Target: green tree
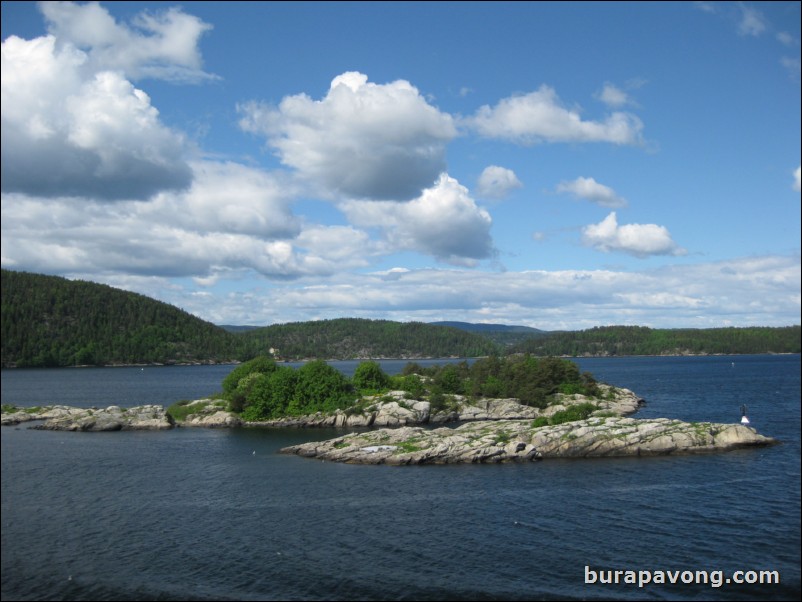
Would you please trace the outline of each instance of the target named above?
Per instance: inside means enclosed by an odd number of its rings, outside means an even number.
[[[294,397],[298,379],[298,373],[290,367],[279,367],[269,374],[254,374],[258,377],[250,389],[247,399],[246,409],[243,413],[244,420],[253,421],[268,420],[285,416]]]
[[[364,361],[358,365],[353,376],[352,381],[355,388],[359,390],[364,390],[381,391],[389,387],[390,380],[387,374],[383,371],[378,363],[374,361]]]
[[[306,414],[321,411],[331,412],[345,407],[354,401],[355,397],[351,383],[336,369],[328,365],[325,361],[318,360],[307,363],[297,370],[297,381],[294,397],[288,409],[291,414]]]
[[[232,370],[222,381],[223,397],[228,401],[231,411],[241,412],[248,407],[250,392],[253,386],[257,384],[259,375],[268,375],[277,369],[275,362],[266,356],[259,356],[249,361],[241,364]]]
[[[460,373],[460,368],[453,364],[447,364],[441,369],[435,377],[434,382],[442,393],[459,394],[463,393],[463,378]]]
[[[423,399],[426,394],[426,389],[420,377],[416,374],[400,375],[389,376],[390,382],[389,386],[394,389],[403,391],[407,393],[407,397],[415,399]]]
[[[251,360],[241,364],[235,368],[226,376],[222,382],[223,393],[226,396],[233,394],[239,387],[240,380],[253,373],[269,373],[274,371],[277,367],[274,361],[270,358],[266,356],[259,356]]]

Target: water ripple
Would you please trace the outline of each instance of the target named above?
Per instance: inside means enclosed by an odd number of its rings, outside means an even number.
[[[784,446],[711,456],[549,461],[528,465],[422,467],[350,466],[274,454],[282,446],[329,435],[327,431],[219,430],[179,429],[169,433],[65,433],[2,429],[2,597],[17,600],[365,600],[714,599],[796,599],[800,586],[799,356],[788,358],[737,360],[741,376],[734,377],[727,359],[723,382],[716,379],[716,360],[629,358],[581,366],[601,378],[635,390],[649,400],[648,412],[693,420],[726,419],[744,398],[759,400],[772,381],[772,404],[749,402],[768,433],[784,438]],[[585,564],[598,569],[730,570],[780,569],[782,586],[711,589],[707,587],[608,588],[583,584]],[[99,371],[105,379],[124,372]],[[9,386],[3,373],[3,401]],[[119,386],[106,381],[107,391]]]

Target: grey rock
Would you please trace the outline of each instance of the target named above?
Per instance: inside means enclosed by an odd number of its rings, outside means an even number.
[[[601,384],[601,399],[590,398],[580,395],[555,395],[555,403],[544,409],[524,405],[517,399],[481,399],[473,402],[460,395],[452,395],[449,409],[432,413],[430,401],[407,400],[403,391],[392,391],[381,396],[364,398],[356,408],[344,411],[339,410],[329,415],[318,413],[305,416],[293,417],[247,424],[280,427],[340,427],[345,428],[368,427],[396,427],[427,424],[442,424],[458,422],[513,420],[530,420],[542,416],[548,417],[570,406],[590,402],[597,404],[599,408],[595,413],[626,415],[636,412],[644,402],[630,390]]]
[[[326,441],[301,444],[281,449],[285,453],[347,463],[407,465],[419,464],[526,462],[551,458],[573,458],[641,456],[719,452],[744,447],[773,445],[777,440],[758,434],[754,429],[737,424],[689,423],[664,418],[645,420],[620,417],[603,417],[537,428],[528,420],[512,420],[468,423],[456,428],[424,429],[420,427],[406,427],[351,434]]]
[[[243,423],[238,414],[224,410],[226,403],[209,399],[199,399],[189,403],[185,406],[193,409],[192,413],[188,414],[180,424],[181,426],[194,427],[217,428],[225,428],[241,426]]]
[[[145,405],[126,409],[116,406],[110,406],[104,409],[92,408],[75,408],[64,406],[50,406],[35,414],[29,420],[45,421],[31,428],[47,430],[84,431],[151,430],[161,430],[173,428],[174,424],[172,419],[160,405]]]
[[[222,410],[218,410],[211,413],[199,414],[194,414],[188,415],[182,424],[183,426],[194,427],[219,428],[228,428],[242,425],[242,420],[234,413]]]

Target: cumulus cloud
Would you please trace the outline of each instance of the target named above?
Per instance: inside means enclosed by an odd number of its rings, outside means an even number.
[[[474,116],[465,120],[466,125],[485,137],[506,139],[522,144],[532,144],[542,142],[607,142],[620,145],[634,145],[642,143],[643,124],[638,117],[630,113],[617,111],[610,114],[602,121],[583,120],[578,110],[564,107],[554,89],[544,84],[538,90],[525,95],[504,98],[493,107],[484,104]]]
[[[179,7],[156,12],[142,12],[134,18],[132,26],[117,23],[107,10],[96,3],[76,4],[72,2],[41,2],[39,7],[47,21],[49,32],[57,39],[60,46],[69,46],[86,51],[86,67],[93,72],[110,70],[123,72],[127,78],[138,79],[147,77],[185,82],[195,82],[216,77],[202,71],[203,60],[198,46],[201,35],[213,27],[194,16],[184,13]]]
[[[665,227],[653,224],[628,224],[619,226],[615,212],[611,212],[602,222],[583,227],[583,240],[584,244],[605,252],[622,252],[641,258],[656,255],[680,255],[685,254],[685,250],[681,248],[673,241],[669,232]]]
[[[494,252],[489,232],[492,221],[489,213],[477,206],[465,187],[449,176],[442,174],[435,185],[427,189],[417,198],[405,203],[394,203],[352,200],[343,203],[339,206],[354,225],[365,228],[378,228],[383,231],[388,244],[394,250],[413,250],[452,264],[463,265],[475,265],[476,261],[491,257]]]
[[[508,195],[511,191],[522,187],[523,185],[512,170],[497,166],[489,166],[483,170],[479,178],[477,191],[480,196],[487,198],[500,199]]]
[[[143,212],[132,203],[119,204],[112,215],[109,205],[87,204],[83,209],[80,223],[61,223],[57,217],[69,218],[74,212],[67,203],[50,202],[44,205],[38,198],[13,201],[14,209],[4,212],[2,249],[3,267],[25,266],[28,270],[48,273],[135,274],[162,277],[191,277],[214,282],[215,273],[251,270],[271,279],[291,279],[307,276],[327,276],[344,267],[359,267],[354,263],[333,265],[329,258],[313,255],[287,239],[269,240],[240,233],[191,230],[169,222],[154,223],[151,212]],[[34,216],[40,217],[35,231],[29,222]]]
[[[417,197],[423,189],[431,186],[445,169],[445,147],[457,134],[451,116],[430,105],[414,86],[403,80],[382,84],[369,83],[367,76],[356,72],[346,72],[334,78],[325,97],[317,101],[304,94],[286,97],[275,107],[253,101],[240,106],[242,129],[266,136],[268,144],[275,149],[284,164],[294,168],[324,188],[351,198],[382,200],[407,200]]]
[[[144,219],[148,217],[158,223],[168,222],[183,229],[192,231],[242,234],[266,240],[297,237],[301,231],[301,222],[292,212],[291,207],[296,191],[288,177],[229,162],[198,161],[192,164],[194,181],[188,190],[181,192],[164,192],[154,197],[151,202],[137,208]]]
[[[187,191],[162,192],[148,201],[122,201],[112,204],[85,199],[80,204],[71,199],[33,197],[17,193],[2,193],[2,259],[4,268],[22,266],[30,271],[52,273],[106,273],[149,274],[161,277],[191,277],[214,283],[216,274],[250,270],[272,279],[291,279],[309,276],[327,276],[342,270],[365,267],[373,251],[373,244],[365,233],[349,227],[306,224],[291,212],[291,202],[294,191],[285,177],[230,163],[198,162],[193,164],[193,184]]]
[[[744,3],[737,3],[741,12],[738,27],[738,34],[745,36],[751,36],[755,37],[761,35],[767,28],[766,20],[762,13],[753,7],[745,5]]]
[[[136,88],[117,72],[105,71],[94,73],[85,69],[88,59],[86,54],[69,44],[60,45],[52,35],[28,41],[12,36],[2,42],[2,190],[20,192],[42,196],[77,196],[110,199],[143,199],[162,189],[181,189],[190,183],[191,171],[185,159],[188,149],[183,136],[163,125],[147,94]]]
[[[792,186],[795,191],[800,192],[801,188],[801,182],[800,182],[802,171],[802,169],[799,165],[793,173],[794,180]]]
[[[573,181],[564,181],[557,185],[556,190],[559,193],[568,193],[578,198],[585,199],[604,207],[617,208],[628,206],[626,199],[620,196],[611,188],[605,185],[599,183],[592,178],[579,177]]]

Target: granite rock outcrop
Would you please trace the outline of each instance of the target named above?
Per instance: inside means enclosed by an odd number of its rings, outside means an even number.
[[[282,453],[347,463],[404,465],[422,464],[526,462],[554,458],[572,458],[650,456],[717,452],[746,447],[765,446],[777,443],[774,439],[758,434],[754,429],[737,424],[704,423],[690,423],[663,418],[644,420],[622,417],[598,417],[552,426],[534,426],[532,420],[512,420],[468,423],[455,428],[426,429],[419,427],[405,427],[354,433],[320,442],[311,442],[283,448]]]
[[[2,424],[8,425],[31,421],[42,421],[31,428],[45,430],[84,431],[152,430],[164,430],[174,428],[174,422],[161,405],[144,405],[125,409],[118,406],[109,406],[105,408],[78,408],[58,405],[33,410],[29,409],[3,413]]]

